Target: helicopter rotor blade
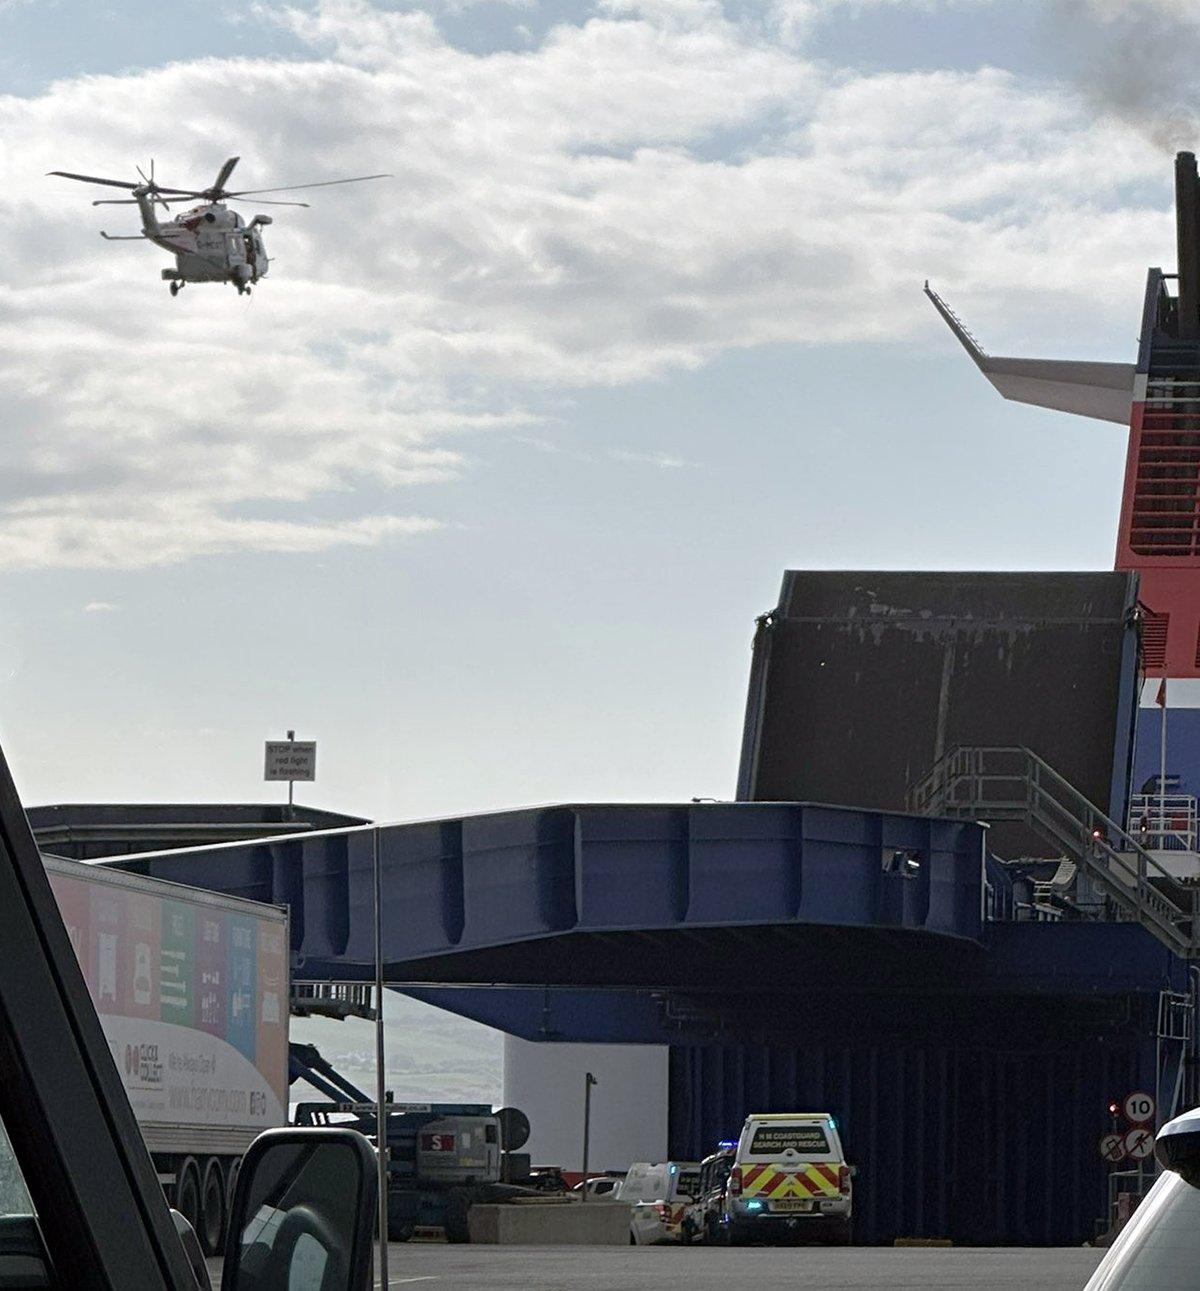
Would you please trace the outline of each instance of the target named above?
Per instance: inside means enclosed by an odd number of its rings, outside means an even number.
[[[122,188],[130,190],[139,187],[138,183],[110,179],[62,171],[47,172],[47,176],[55,176],[68,178],[76,181],[95,184]]]
[[[164,197],[155,192],[155,199],[165,207],[193,200],[196,195],[192,194],[183,194],[178,196]],[[137,199],[95,199],[90,203],[94,206],[105,205],[137,205]]]
[[[294,201],[283,201],[271,199],[264,199],[229,195],[221,201],[233,201],[256,205],[269,205],[310,208],[310,204],[306,202]]]
[[[315,188],[367,181],[393,177],[389,172],[371,175],[326,181],[257,190],[240,190],[224,195],[230,198]]]
[[[212,200],[219,200],[218,195],[224,195],[224,186],[240,159],[236,156],[227,159],[220,169],[214,183],[207,192],[213,195]]]

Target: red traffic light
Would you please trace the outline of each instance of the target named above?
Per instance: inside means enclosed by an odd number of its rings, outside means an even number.
[[[1108,1111],[1110,1115],[1117,1116],[1121,1110],[1121,1106],[1119,1102],[1114,1100],[1108,1104]]]

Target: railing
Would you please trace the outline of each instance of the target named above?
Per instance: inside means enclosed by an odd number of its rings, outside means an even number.
[[[1197,798],[1189,794],[1138,794],[1131,797],[1128,824],[1129,831],[1147,850],[1197,851]]]
[[[942,757],[925,777],[909,789],[909,808],[921,814],[993,821],[1020,821],[1072,858],[1106,899],[1128,919],[1141,923],[1178,955],[1200,957],[1200,947],[1194,929],[1198,890],[1184,886],[1135,838],[1098,809],[1046,763],[1029,750],[1021,747],[956,748]]]
[[[293,981],[291,988],[290,1006],[293,1016],[326,1016],[340,1019],[353,1016],[375,1020],[374,984],[341,982]]]

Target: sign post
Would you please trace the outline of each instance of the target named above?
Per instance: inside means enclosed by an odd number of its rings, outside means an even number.
[[[288,730],[286,741],[266,741],[264,779],[269,782],[286,780],[288,784],[288,799],[289,815],[293,805],[294,781],[316,781],[316,741],[295,741],[295,730]]]

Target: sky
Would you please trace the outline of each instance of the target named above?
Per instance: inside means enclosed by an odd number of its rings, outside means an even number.
[[[1121,428],[1003,403],[973,369],[920,293],[928,277],[993,353],[1130,360],[1147,266],[1174,266],[1170,152],[1196,140],[1187,74],[1200,48],[1200,20],[1176,0],[462,0],[277,2],[0,0],[0,738],[26,802],[267,799],[261,743],[290,729],[318,741],[318,779],[297,800],[389,820],[556,801],[672,800],[733,794],[754,616],[773,607],[785,568],[1109,569],[1113,554],[1126,437]],[[169,298],[158,249],[97,236],[138,229],[132,208],[90,206],[94,191],[44,174],[55,168],[133,179],[151,160],[167,185],[205,185],[231,155],[247,188],[387,171],[392,178],[313,195],[311,210],[271,209],[271,272],[250,297],[202,284]]]

